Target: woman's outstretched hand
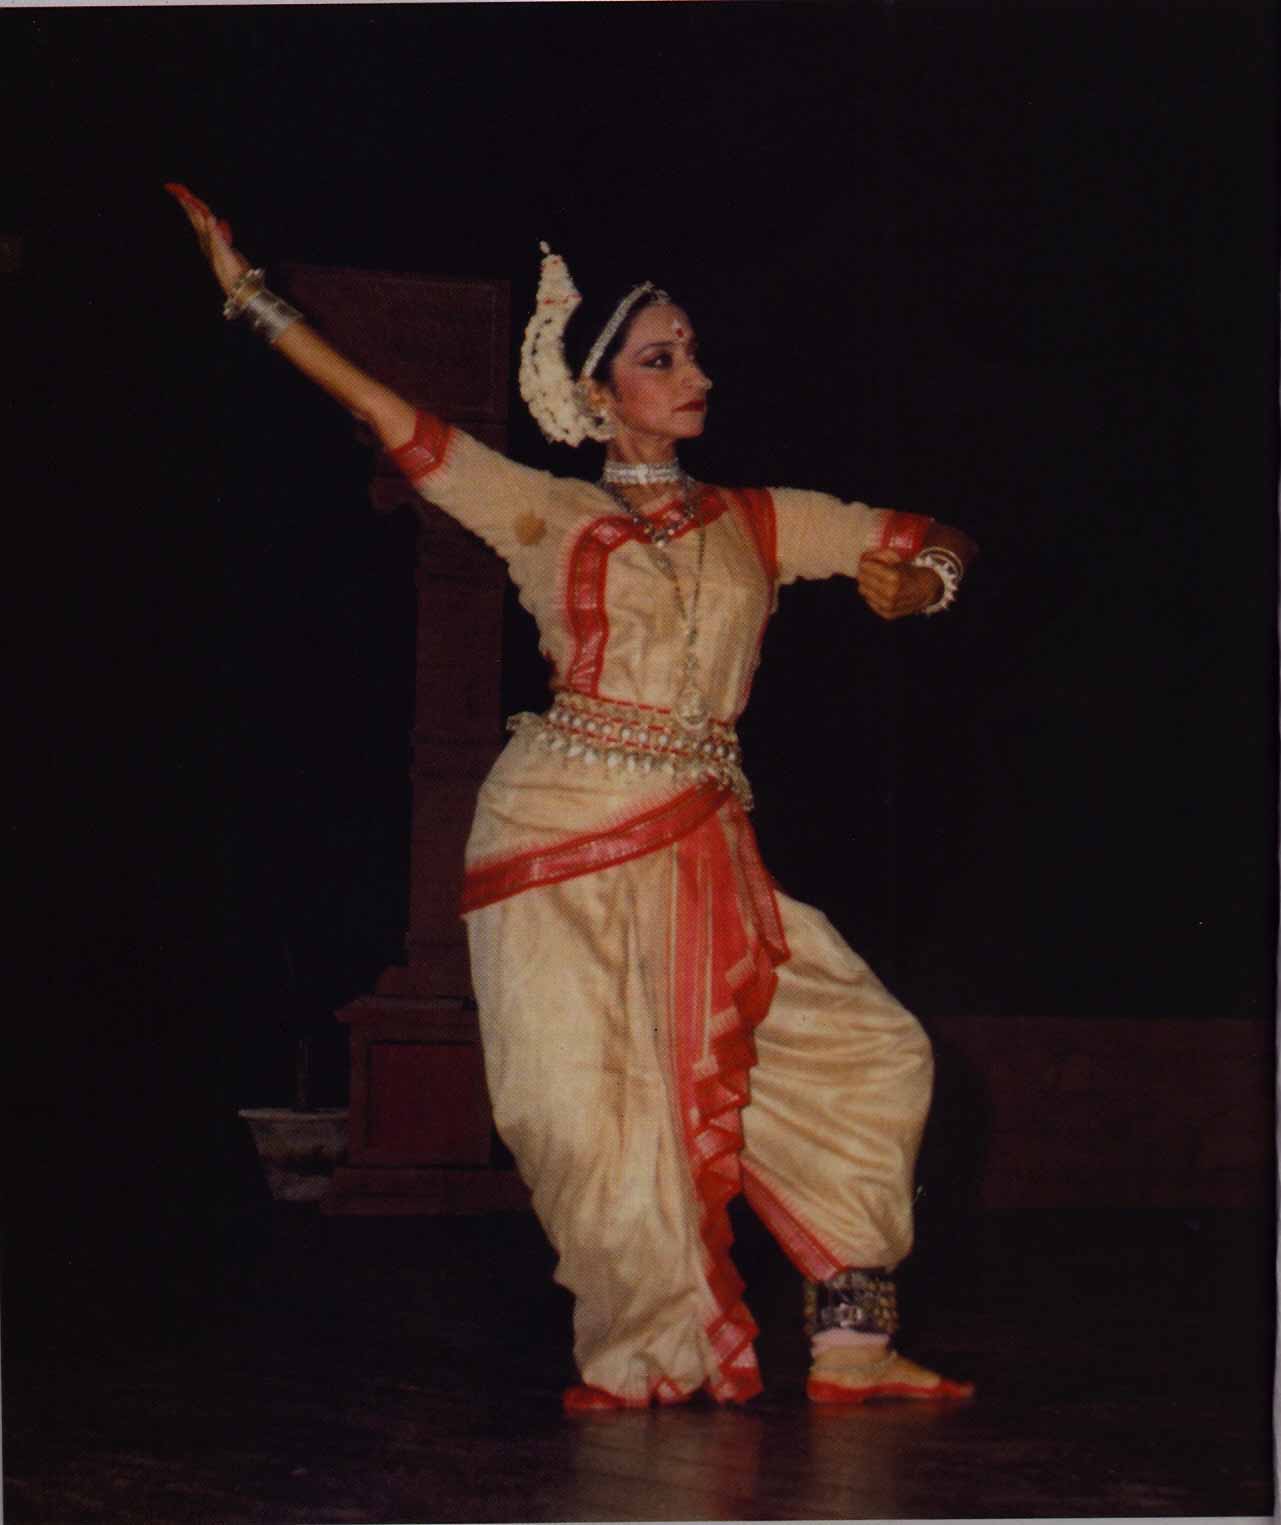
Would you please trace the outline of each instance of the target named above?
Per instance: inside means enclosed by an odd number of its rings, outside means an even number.
[[[345,358],[304,321],[293,321],[271,341],[273,349],[360,419],[371,425],[386,448],[393,451],[407,443],[415,432],[416,407]],[[202,251],[224,293],[230,294],[250,264],[233,246],[230,225],[215,216],[208,205],[181,184],[167,183],[164,188],[179,202],[198,239]]]
[[[197,237],[202,253],[208,262],[224,294],[229,293],[249,266],[249,261],[232,246],[232,230],[226,220],[217,218],[208,206],[183,185],[176,183],[166,183],[164,187],[181,205]]]
[[[916,566],[891,550],[880,549],[867,552],[860,560],[857,576],[858,589],[865,602],[880,617],[891,620],[921,612],[938,599],[944,589],[938,575],[926,567]]]

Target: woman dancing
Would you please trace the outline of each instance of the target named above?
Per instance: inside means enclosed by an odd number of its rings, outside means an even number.
[[[911,1248],[913,1172],[931,1092],[931,1050],[924,1032],[820,914],[777,891],[758,857],[735,732],[780,583],[845,574],[885,620],[946,608],[974,551],[966,535],[931,520],[795,489],[721,489],[692,481],[676,458],[679,444],[704,432],[709,388],[688,314],[662,291],[640,284],[591,322],[561,257],[545,252],[537,306],[522,345],[521,392],[548,439],[607,445],[600,482],[563,478],[516,464],[405,400],[345,360],[276,295],[232,246],[230,229],[185,188],[172,185],[226,298],[226,316],[246,320],[295,366],[371,426],[422,496],[479,535],[504,559],[553,669],[548,713],[515,717],[512,737],[481,788],[467,850],[464,908],[492,1110],[558,1258],[557,1279],[575,1295],[574,1350],[582,1381],[564,1394],[568,1411],[681,1402],[702,1389],[721,1402],[742,1402],[760,1391],[752,1322],[731,1257],[727,1203],[741,1190],[808,1282],[813,1402],[964,1399],[973,1391],[909,1361],[892,1345],[897,1322],[893,1270]]]

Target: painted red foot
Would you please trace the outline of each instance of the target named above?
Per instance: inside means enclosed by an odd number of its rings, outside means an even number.
[[[622,1398],[602,1388],[585,1384],[577,1384],[566,1389],[561,1397],[564,1411],[569,1414],[623,1410],[646,1410],[653,1404],[668,1406],[687,1403],[692,1395],[682,1392],[664,1378],[655,1387],[649,1397],[641,1399]]]
[[[563,1409],[568,1414],[649,1408],[649,1400],[630,1400],[621,1398],[600,1388],[584,1384],[577,1384],[565,1389],[562,1398]]]
[[[974,1384],[953,1381],[940,1376],[895,1353],[886,1360],[870,1366],[840,1360],[836,1351],[815,1361],[806,1384],[807,1397],[814,1403],[854,1405],[877,1399],[920,1401],[956,1401],[971,1398],[976,1390]]]
[[[810,1378],[806,1386],[807,1398],[816,1403],[853,1405],[876,1399],[899,1399],[923,1401],[963,1400],[972,1397],[975,1390],[973,1384],[958,1383],[943,1379],[930,1387],[904,1383],[873,1383],[859,1388]]]

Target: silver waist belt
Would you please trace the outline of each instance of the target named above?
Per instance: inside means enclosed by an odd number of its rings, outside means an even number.
[[[523,712],[508,719],[507,730],[527,737],[569,763],[600,767],[641,782],[659,775],[696,782],[708,780],[731,790],[747,810],[752,807],[751,789],[741,767],[741,752],[734,728],[713,720],[704,736],[696,737],[685,732],[671,713],[562,691],[544,715]]]

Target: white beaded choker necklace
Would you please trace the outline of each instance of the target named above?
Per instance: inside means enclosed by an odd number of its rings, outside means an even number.
[[[607,459],[604,465],[602,480],[603,484],[627,486],[658,485],[676,483],[682,481],[684,473],[677,459],[655,464],[640,462],[636,463]]]

